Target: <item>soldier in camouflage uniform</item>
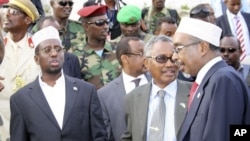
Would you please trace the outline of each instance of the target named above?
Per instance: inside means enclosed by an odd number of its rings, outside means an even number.
[[[115,47],[110,44],[105,40],[108,35],[108,20],[106,15],[106,11],[107,7],[105,6],[94,5],[92,6],[88,6],[84,7],[77,12],[81,17],[82,24],[84,27],[87,38],[87,41],[79,44],[79,48],[84,52],[80,59],[82,66],[81,70],[84,80],[85,80],[95,85],[97,89],[101,88],[103,86],[114,79],[120,74],[121,68],[116,58],[115,51]]]
[[[156,22],[158,18],[163,17],[170,17],[174,19],[177,24],[178,25],[180,21],[180,18],[176,10],[174,9],[169,9],[165,7],[165,0],[152,0],[152,5],[151,7],[147,7],[142,10],[142,18],[146,26],[147,30],[145,32],[149,33],[153,33],[153,31],[155,28]]]
[[[82,53],[81,50],[81,49],[76,48],[76,46],[77,44],[82,42],[85,38],[84,34],[84,30],[80,22],[74,21],[69,19],[69,17],[71,13],[74,2],[71,0],[66,1],[56,0],[50,0],[50,4],[52,8],[53,12],[53,17],[57,20],[61,27],[61,28],[60,32],[62,33],[61,40],[62,38],[62,42],[65,51],[70,52],[80,57]]]
[[[117,44],[120,41],[122,37],[130,37],[135,36],[133,37],[138,37],[146,43],[153,35],[144,33],[140,29],[141,11],[137,6],[131,5],[127,5],[123,7],[122,7],[118,13],[117,18],[117,19],[120,24],[121,29],[122,33],[122,35],[113,40],[109,41],[113,44]]]

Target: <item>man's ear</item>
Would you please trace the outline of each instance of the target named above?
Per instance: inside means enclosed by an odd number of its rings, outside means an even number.
[[[25,18],[25,22],[28,26],[29,25],[32,23],[32,18],[28,16]]]
[[[40,65],[40,60],[38,55],[36,55],[35,54],[34,59],[37,65]]]
[[[150,63],[149,59],[145,58],[144,59],[144,65],[147,70],[149,70],[150,66]]]

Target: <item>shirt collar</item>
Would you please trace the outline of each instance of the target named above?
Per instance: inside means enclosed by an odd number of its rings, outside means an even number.
[[[176,97],[177,87],[177,79],[176,79],[173,81],[168,85],[164,88],[163,89],[164,91],[165,90],[167,94],[174,98]],[[162,89],[163,88],[161,88],[156,85],[155,84],[153,78],[152,80],[152,90],[151,94],[152,98],[155,98],[156,97],[159,90],[163,90]]]
[[[200,85],[203,79],[209,70],[214,65],[218,62],[222,60],[223,59],[219,56],[215,58],[206,63],[200,70],[197,75],[195,82],[199,84]]]

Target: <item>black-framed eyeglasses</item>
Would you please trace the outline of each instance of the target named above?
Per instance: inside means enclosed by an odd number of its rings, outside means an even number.
[[[168,57],[164,55],[161,55],[157,56],[148,56],[145,58],[151,58],[157,60],[155,61],[161,64],[165,64],[169,59],[171,62],[171,63],[175,63],[175,60],[172,60],[172,56]]]
[[[50,54],[52,51],[53,50],[57,52],[58,53],[62,52],[63,50],[64,49],[60,46],[56,46],[54,47],[47,47],[40,49],[40,51],[46,53],[46,54]]]
[[[65,6],[68,4],[69,6],[73,6],[74,2],[70,1],[62,1],[58,2],[59,5],[64,7]]]
[[[102,25],[107,24],[108,26],[109,22],[109,19],[103,20],[99,19],[101,20],[99,20],[92,22],[87,22],[87,24],[95,24],[97,26],[104,26]]]
[[[226,48],[220,47],[220,52],[223,53],[227,52],[229,53],[233,53],[238,49],[234,48]]]
[[[143,57],[143,53],[141,52],[139,53],[124,53],[122,54],[131,55]]]
[[[175,53],[179,53],[184,47],[186,47],[198,44],[202,41],[198,41],[198,42],[191,43],[186,45],[175,45],[174,51]]]

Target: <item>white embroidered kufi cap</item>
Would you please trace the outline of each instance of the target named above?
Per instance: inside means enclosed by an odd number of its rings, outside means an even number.
[[[219,47],[220,39],[222,31],[223,30],[219,27],[211,23],[207,22],[197,19],[185,17],[183,17],[176,31],[176,33],[184,33],[198,38],[212,44],[217,47]]]
[[[53,26],[49,26],[47,27],[46,27],[36,32],[32,37],[32,41],[34,45],[34,47],[36,47],[42,42],[49,39],[56,39],[60,41],[61,43],[61,41],[58,30],[54,27]]]

